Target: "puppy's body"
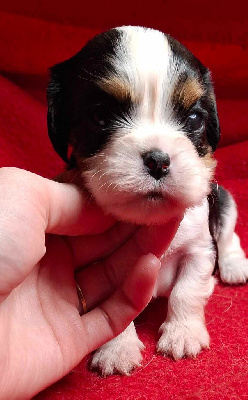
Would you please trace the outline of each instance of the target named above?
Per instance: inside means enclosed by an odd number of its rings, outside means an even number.
[[[160,329],[161,335],[158,344],[158,351],[179,358],[185,355],[194,356],[210,343],[204,320],[204,306],[214,287],[213,271],[216,257],[216,242],[218,250],[220,271],[222,279],[231,283],[245,282],[248,277],[248,264],[234,231],[236,219],[236,206],[230,195],[226,191],[211,184],[215,167],[213,153],[219,141],[219,126],[213,89],[209,72],[189,51],[174,39],[155,30],[135,27],[123,27],[111,30],[93,39],[76,55],[69,60],[54,67],[51,72],[51,79],[48,91],[48,120],[49,134],[57,152],[66,160],[69,143],[73,149],[69,164],[81,168],[83,180],[88,191],[105,211],[114,215],[119,219],[138,224],[161,224],[173,217],[184,213],[184,218],[177,233],[168,250],[161,260],[162,265],[155,290],[154,296],[169,296],[167,319]],[[98,368],[105,375],[118,371],[127,374],[140,362],[142,345],[137,337],[134,326],[130,325],[126,331],[97,351],[94,355],[92,365]]]

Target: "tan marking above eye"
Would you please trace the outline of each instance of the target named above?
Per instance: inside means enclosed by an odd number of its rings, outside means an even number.
[[[104,78],[98,81],[97,80],[97,85],[107,93],[113,96],[117,99],[121,101],[124,101],[128,99],[135,100],[134,92],[129,84],[123,80],[122,80],[116,76],[111,76],[113,77]]]
[[[204,89],[202,85],[197,79],[193,78],[187,78],[187,80],[175,90],[173,97],[176,101],[178,101],[187,109],[188,109],[194,104],[195,104],[198,99],[202,97],[204,93]]]

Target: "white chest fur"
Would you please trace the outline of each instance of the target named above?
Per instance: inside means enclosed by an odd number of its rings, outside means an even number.
[[[201,254],[208,252],[210,257],[214,255],[214,251],[212,245],[212,239],[209,230],[209,224],[208,220],[209,214],[209,207],[207,199],[206,199],[198,206],[187,210],[175,237],[166,253],[162,256],[161,261],[162,265],[159,274],[154,292],[154,297],[161,296],[168,296],[175,282],[180,264],[181,261],[185,256],[193,254],[199,254],[199,259],[201,258]]]

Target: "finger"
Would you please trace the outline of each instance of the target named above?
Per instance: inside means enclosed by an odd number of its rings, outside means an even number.
[[[73,258],[74,264],[76,269],[88,264],[95,262],[97,260],[105,258],[115,250],[116,250],[139,228],[136,226],[131,224],[125,223],[116,223],[115,225],[106,231],[100,234],[94,235],[87,235],[71,237],[67,237],[67,241],[70,246],[71,252]]]
[[[114,223],[114,219],[110,216],[106,216],[100,208],[96,205],[85,191],[82,184],[82,173],[80,169],[77,168],[65,171],[56,177],[54,181],[64,184],[63,186],[54,186],[50,200],[54,200],[52,196],[60,197],[54,188],[66,188],[72,193],[68,193],[67,204],[71,204],[69,210],[64,203],[62,204],[65,210],[61,210],[61,213],[57,210],[52,209],[50,218],[48,222],[47,232],[61,234],[60,230],[62,229],[62,234],[67,235],[84,235],[102,232]],[[58,198],[56,198],[55,206],[57,209],[58,203],[57,205]],[[70,215],[67,215],[68,211],[70,211]],[[68,227],[67,221],[69,221],[69,225]],[[66,232],[64,230],[66,225]]]
[[[86,331],[86,337],[88,341],[88,352],[92,351],[121,333],[145,307],[151,299],[160,265],[160,261],[152,255],[148,255],[140,258],[134,266],[130,274],[118,290],[107,300],[99,306],[81,317]]]
[[[75,168],[73,169],[67,170],[60,174],[56,176],[53,180],[62,183],[71,183],[79,187],[83,188],[82,181],[82,172],[79,168]]]
[[[55,182],[30,172],[16,168],[1,168],[0,173],[0,186],[2,195],[0,201],[2,213],[9,215],[16,214],[21,214],[21,218],[28,221],[30,226],[32,221],[34,226],[37,226],[37,233],[40,229],[49,233],[66,234],[70,235],[91,234],[102,232],[109,227],[115,222],[112,217],[105,215],[101,209],[92,201],[90,201],[88,196],[73,184],[61,183]],[[7,211],[12,210],[12,214]]]
[[[79,235],[96,234],[104,231],[114,224],[115,220],[111,216],[104,214],[102,210],[90,199],[87,194],[74,185],[46,180],[47,190],[46,206],[48,211],[47,218],[47,225],[46,232],[51,233],[67,235]]]
[[[78,271],[76,275],[77,281],[83,292],[87,302],[88,307],[91,308],[96,304],[109,296],[123,281],[128,274],[131,273],[133,266],[141,256],[149,253],[154,254],[159,257],[166,252],[178,228],[180,220],[172,220],[165,225],[153,227],[141,227],[118,249],[107,258],[96,263],[85,269]]]
[[[159,226],[149,226],[139,227],[135,225],[121,223],[117,223],[107,231],[99,235],[84,237],[74,237],[68,238],[75,264],[76,269],[80,268],[83,265],[93,262],[101,257],[104,258],[115,250],[115,254],[117,259],[118,265],[121,263],[125,265],[131,256],[131,261],[135,261],[139,256],[150,253],[161,256],[174,236],[177,230],[181,220],[181,218],[179,217],[168,222],[167,224]],[[116,252],[125,241],[128,241],[120,251]],[[115,256],[113,254],[113,263],[114,263]],[[123,258],[120,262],[119,258]]]

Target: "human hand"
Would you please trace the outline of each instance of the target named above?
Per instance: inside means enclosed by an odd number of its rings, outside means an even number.
[[[166,250],[176,231],[180,221],[172,221],[163,227],[139,227],[116,222],[110,217],[105,216],[96,205],[89,204],[82,193],[75,186],[51,181],[26,171],[13,168],[2,168],[0,172],[0,366],[0,399],[27,399],[65,375],[89,353],[124,330],[129,323],[138,315],[150,300],[160,264],[158,257]],[[85,296],[89,312],[81,316],[78,311],[79,305],[74,275],[76,270],[77,280]]]

